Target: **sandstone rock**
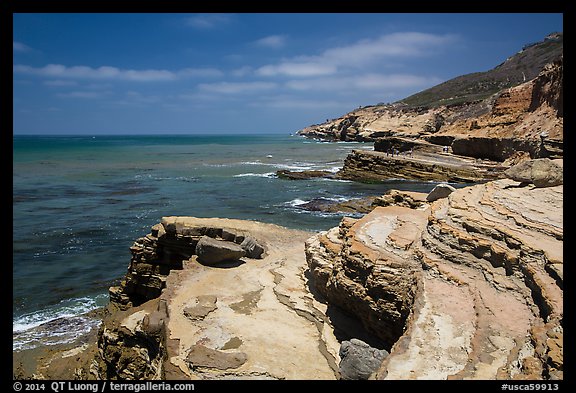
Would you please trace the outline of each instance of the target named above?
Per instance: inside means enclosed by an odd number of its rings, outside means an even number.
[[[199,262],[211,265],[217,264],[226,261],[234,261],[246,256],[246,252],[242,247],[235,243],[221,240],[217,240],[207,236],[201,237],[196,246],[195,251]]]
[[[297,180],[304,180],[313,178],[326,177],[330,177],[334,174],[328,171],[314,170],[295,171],[287,170],[280,170],[276,172],[277,176],[282,179]]]
[[[145,247],[141,241],[133,248],[138,257],[133,256],[127,275],[152,271],[168,262],[181,265],[181,269],[165,269],[164,286],[159,298],[145,301],[135,307],[135,299],[123,284],[117,288],[119,296],[127,296],[130,305],[119,312],[112,303],[98,335],[95,374],[104,379],[276,379],[336,379],[338,375],[338,350],[340,345],[335,336],[332,321],[327,315],[327,305],[319,302],[311,292],[303,272],[306,265],[303,244],[311,233],[250,221],[185,217],[163,217],[161,226],[153,226]],[[217,269],[183,258],[193,254],[202,237],[216,236],[212,241],[225,242],[221,238],[238,247],[247,238],[246,245],[259,245],[264,252],[250,263],[241,264],[229,269]],[[348,336],[358,336],[356,332],[345,330]],[[174,228],[169,234],[165,227]]]
[[[211,221],[186,217],[163,217],[161,223],[152,226],[149,234],[136,240],[130,248],[132,256],[127,273],[119,286],[110,287],[109,291],[111,302],[117,307],[124,309],[139,305],[160,295],[166,286],[166,278],[172,270],[179,270],[183,268],[184,262],[196,253],[196,247],[199,240],[203,236],[241,244],[246,236],[243,230],[215,226]],[[264,249],[264,245],[258,244]]]
[[[217,303],[217,297],[213,295],[201,295],[194,299],[193,304],[184,308],[183,312],[186,317],[192,320],[200,320],[207,316],[211,312],[217,309],[216,301]]]
[[[512,167],[505,171],[505,175],[511,179],[517,181],[524,183],[529,183],[533,184],[537,187],[549,187],[563,184],[563,165],[562,160],[551,160],[546,158],[525,161]]]
[[[419,234],[426,225],[428,212],[398,206],[376,207],[376,208],[360,219],[355,221],[345,220],[340,227],[311,238],[306,242],[306,253],[308,265],[316,288],[330,303],[358,317],[367,330],[382,340],[387,346],[391,346],[402,334],[406,320],[410,312],[417,283],[417,272],[421,269],[418,261],[411,257],[410,249],[413,242],[419,239]],[[384,243],[390,243],[390,248],[380,247]]]
[[[423,152],[422,151],[433,153],[437,153],[441,152],[441,146],[429,142],[423,138],[417,138],[413,137],[409,138],[397,136],[390,136],[376,139],[374,143],[374,151],[384,152],[385,153],[393,149],[398,150],[401,154],[405,154],[410,150]]]
[[[246,256],[249,258],[262,259],[265,251],[264,247],[259,244],[254,238],[248,236],[241,242],[240,247],[246,252]]]
[[[145,379],[160,379],[163,361],[166,326],[168,319],[166,304],[162,304],[159,299],[154,299],[128,311],[121,311],[114,313],[109,313],[104,319],[98,337],[98,349],[99,356],[95,359],[98,364],[97,369],[101,378],[108,379],[140,380]]]
[[[339,344],[334,335],[330,320],[326,315],[326,305],[318,302],[309,289],[303,271],[306,265],[303,244],[310,232],[292,230],[269,224],[238,220],[189,218],[179,217],[178,221],[190,226],[220,227],[231,233],[242,234],[244,239],[251,238],[267,249],[261,258],[227,269],[215,269],[205,265],[188,261],[182,270],[171,270],[163,296],[169,299],[170,320],[168,325],[169,339],[166,346],[164,367],[173,379],[178,372],[183,379],[333,379],[337,377]]]
[[[200,344],[197,344],[192,346],[186,359],[190,362],[192,368],[213,368],[221,370],[234,369],[239,367],[247,361],[247,357],[245,353],[241,352],[229,352],[212,349]]]
[[[504,169],[498,162],[481,162],[465,157],[422,152],[414,153],[413,157],[401,156],[392,157],[383,152],[358,150],[353,150],[346,158],[342,169],[336,174],[337,178],[357,181],[372,182],[384,181],[392,179],[407,179],[446,182],[475,182],[499,178]]]
[[[456,190],[454,187],[447,184],[439,184],[426,196],[426,201],[431,202],[435,201],[439,199],[448,197],[452,192]]]
[[[511,138],[484,136],[460,136],[453,141],[451,147],[454,154],[471,157],[484,159],[488,159],[501,162],[512,156],[519,151],[527,152],[532,156],[537,156],[541,143],[540,138]]]
[[[348,380],[367,380],[380,366],[385,357],[389,354],[386,350],[381,350],[372,347],[366,343],[353,337],[351,340],[342,342],[339,354],[341,359],[339,367],[341,379]]]
[[[365,327],[382,339],[390,353],[374,376],[378,379],[531,379],[563,378],[563,348],[562,331],[563,307],[563,186],[542,188],[516,187],[513,180],[503,179],[456,190],[447,198],[438,200],[425,211],[395,207],[377,208],[359,220],[343,220],[340,226],[312,237],[306,241],[306,255],[314,285],[329,302],[358,317]]]
[[[163,334],[163,331],[166,327],[167,322],[169,317],[168,312],[167,303],[165,299],[159,299],[158,304],[156,311],[146,315],[143,320],[143,330],[149,335],[159,336],[159,335]]]
[[[375,150],[385,151],[394,144],[400,150],[413,148],[417,150],[425,147],[421,142],[427,141],[437,145],[450,146],[455,154],[502,162],[518,151],[528,152],[532,158],[561,158],[563,154],[563,59],[561,55],[548,65],[541,64],[532,70],[532,79],[521,83],[521,78],[513,83],[508,79],[500,83],[509,87],[487,95],[484,89],[489,86],[495,87],[493,80],[482,83],[474,82],[469,87],[473,90],[481,86],[483,91],[479,96],[473,94],[469,101],[447,104],[452,100],[462,101],[462,96],[471,92],[455,92],[431,105],[410,105],[411,98],[392,104],[379,104],[357,109],[338,118],[300,130],[297,134],[312,138],[333,141],[343,140],[369,142],[375,142]],[[438,88],[440,92],[452,82],[461,87],[463,76],[411,97],[419,96],[426,101],[436,101],[439,95],[431,92]],[[496,74],[502,76],[502,68],[498,67]],[[539,137],[543,131],[548,135],[544,138]],[[514,72],[514,77],[525,74]],[[507,67],[514,63],[507,61]],[[525,57],[525,52],[517,55]],[[473,80],[476,76],[469,75]],[[543,58],[538,55],[539,61]]]
[[[378,206],[388,206],[392,205],[399,206],[403,206],[415,209],[422,207],[426,202],[426,193],[413,192],[401,191],[392,189],[385,194],[375,199],[373,203],[373,207]]]

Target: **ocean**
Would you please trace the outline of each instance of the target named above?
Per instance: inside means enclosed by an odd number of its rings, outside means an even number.
[[[96,326],[99,322],[84,315],[108,303],[108,287],[118,283],[126,272],[130,258],[129,248],[134,240],[149,233],[151,226],[159,222],[163,216],[221,217],[261,221],[309,231],[322,231],[338,225],[344,214],[305,211],[297,206],[316,198],[334,199],[340,201],[371,195],[380,195],[392,188],[414,191],[429,192],[437,183],[396,180],[377,184],[328,179],[290,180],[276,178],[276,170],[327,170],[335,172],[342,167],[344,159],[352,149],[372,149],[372,144],[348,142],[327,143],[290,135],[157,135],[153,136],[13,136],[13,351],[72,341]]]

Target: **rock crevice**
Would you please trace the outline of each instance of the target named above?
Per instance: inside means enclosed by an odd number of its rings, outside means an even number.
[[[503,179],[452,191],[448,196],[433,202],[424,210],[390,206],[377,208],[359,220],[344,219],[340,226],[307,239],[306,250],[308,265],[317,288],[330,302],[357,316],[367,328],[386,342],[389,354],[374,377],[382,379],[561,379],[563,374],[562,360],[563,302],[562,279],[563,221],[562,216],[563,186],[540,188],[530,185],[521,187],[512,179]]]

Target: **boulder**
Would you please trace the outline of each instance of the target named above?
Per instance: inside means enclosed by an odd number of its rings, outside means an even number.
[[[217,264],[226,261],[230,261],[237,260],[247,255],[246,252],[240,245],[229,241],[217,240],[207,236],[202,236],[196,246],[195,253],[198,257],[198,261],[210,265]]]
[[[245,237],[245,239],[241,242],[240,247],[246,252],[246,256],[250,258],[260,259],[263,258],[264,251],[264,247],[259,244],[254,238],[250,237]]]
[[[341,359],[339,366],[339,370],[341,375],[341,379],[348,380],[367,380],[371,374],[377,371],[385,357],[389,354],[385,349],[380,350],[372,347],[366,343],[353,337],[350,341],[343,341],[340,348],[339,355]]]
[[[426,196],[426,201],[431,202],[436,201],[436,200],[448,197],[452,192],[456,190],[455,188],[447,184],[439,184]]]
[[[506,170],[504,174],[510,179],[524,183],[534,184],[537,187],[550,187],[563,184],[563,169],[562,160],[551,160],[547,158],[542,158],[522,162]]]

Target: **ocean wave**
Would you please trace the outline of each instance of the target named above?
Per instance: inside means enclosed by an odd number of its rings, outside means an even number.
[[[245,166],[255,166],[270,167],[281,170],[292,170],[296,171],[311,170],[331,170],[335,168],[334,164],[341,164],[337,161],[323,162],[301,162],[299,161],[283,163],[275,162],[247,161],[222,164],[208,164],[204,163],[203,166],[210,167],[221,168]],[[338,167],[339,170],[341,167]]]
[[[296,164],[274,164],[275,167],[279,169],[294,170],[307,170],[318,169],[319,167],[318,165],[314,164],[298,164],[294,163]]]
[[[338,179],[327,177],[321,177],[314,180],[320,181],[335,182],[347,183],[351,183],[354,181],[342,179]]]
[[[335,195],[331,197],[318,197],[314,198],[311,200],[304,200],[297,198],[290,201],[285,202],[285,206],[296,208],[303,205],[307,204],[313,201],[323,201],[336,202],[338,203],[347,201],[351,199],[351,197],[343,196],[339,195]]]
[[[96,309],[106,304],[108,298],[108,294],[100,294],[93,297],[85,297],[62,300],[61,302],[54,306],[31,313],[21,315],[13,319],[13,333],[23,332],[61,318],[65,318],[76,317]]]
[[[91,332],[93,329],[98,328],[101,322],[100,320],[84,317],[72,317],[60,318],[26,331],[13,333],[13,351],[20,351],[48,345],[56,345],[70,343]]]
[[[235,175],[232,177],[258,177],[271,178],[275,177],[275,172],[270,172],[266,173],[244,173]]]
[[[297,198],[297,199],[292,200],[285,203],[287,206],[294,207],[305,204],[311,202],[309,201],[308,201],[300,199]]]
[[[19,351],[45,345],[53,345],[69,343],[88,333],[99,326],[100,320],[85,316],[85,314],[105,305],[108,300],[108,294],[100,294],[93,297],[84,297],[65,300],[52,307],[35,312],[21,315],[13,319],[13,351]]]
[[[261,162],[262,161],[239,161],[241,162],[221,163],[214,164],[208,163],[202,163],[203,166],[208,167],[223,168],[228,167],[232,167],[246,165],[273,165],[273,164]]]

